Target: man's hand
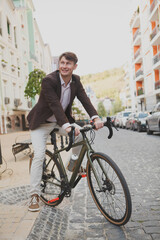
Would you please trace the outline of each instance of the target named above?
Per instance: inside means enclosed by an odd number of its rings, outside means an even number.
[[[101,128],[103,128],[104,124],[101,120],[101,119],[97,117],[98,118],[93,119],[94,124],[96,129],[97,130]]]
[[[77,128],[75,128],[75,136],[78,136],[80,134],[80,130]],[[71,127],[68,127],[65,129],[68,134],[71,130]]]

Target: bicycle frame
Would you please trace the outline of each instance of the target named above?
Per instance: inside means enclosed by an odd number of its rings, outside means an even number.
[[[63,149],[58,149],[56,146],[54,149],[54,155],[59,162],[62,168],[65,181],[66,182],[67,182],[70,187],[70,188],[74,188],[77,184],[81,178],[82,177],[77,177],[79,170],[80,167],[84,159],[85,154],[87,153],[87,158],[91,166],[93,172],[98,184],[100,190],[104,189],[98,177],[94,166],[91,159],[91,154],[95,153],[94,152],[85,133],[82,133],[83,139],[83,140],[77,143],[74,143],[72,146],[72,148],[79,146],[82,146],[77,162],[77,163],[73,172],[71,176],[70,181],[68,179],[67,173],[65,168],[64,165],[62,158],[60,154],[61,152],[66,150],[67,147],[61,148]],[[102,165],[99,163],[101,168],[103,169]]]

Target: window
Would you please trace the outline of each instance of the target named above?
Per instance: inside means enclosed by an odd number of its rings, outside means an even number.
[[[14,38],[15,48],[17,48],[17,38],[16,31],[16,27],[14,25]]]
[[[2,37],[2,16],[0,11],[0,34]]]
[[[11,34],[10,29],[10,23],[8,19],[7,17],[7,31],[9,36]]]
[[[20,127],[20,119],[17,115],[15,118],[15,127]]]

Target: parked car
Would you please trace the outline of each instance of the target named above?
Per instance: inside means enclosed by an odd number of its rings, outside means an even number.
[[[147,134],[153,134],[153,132],[160,132],[160,102],[158,102],[151,113],[152,114],[148,116],[146,120],[146,126]]]
[[[126,119],[126,124],[125,125],[126,129],[128,129],[132,130],[133,125],[133,121],[136,114],[135,112],[131,113],[130,113],[127,120]]]
[[[145,131],[146,131],[146,119],[149,114],[150,113],[141,112],[137,112],[139,113],[136,113],[132,122],[132,130],[137,130],[138,132]]]
[[[119,127],[124,128],[125,128],[127,119],[128,119],[129,114],[131,114],[131,111],[122,111],[120,117],[119,123]]]
[[[121,112],[119,112],[118,114],[117,112],[114,122],[115,126],[118,127],[120,126],[120,122]]]

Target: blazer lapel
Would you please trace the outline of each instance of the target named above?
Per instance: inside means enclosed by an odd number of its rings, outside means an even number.
[[[57,71],[58,87],[57,85],[57,94],[60,100],[61,96],[61,83],[59,75],[59,71]]]
[[[76,94],[75,95],[76,91],[76,84],[73,78],[72,77],[72,81],[70,85],[71,89],[71,97],[70,102],[72,103],[73,100]]]

